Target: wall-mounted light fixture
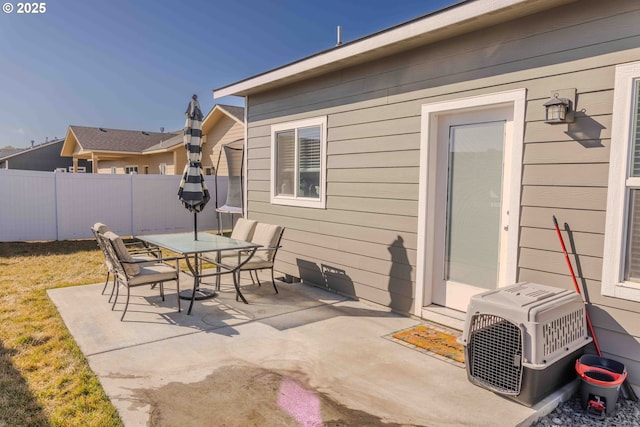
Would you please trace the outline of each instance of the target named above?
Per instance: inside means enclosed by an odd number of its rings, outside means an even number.
[[[562,123],[570,123],[574,121],[574,111],[575,97],[576,89],[566,89],[561,91],[560,90],[552,92],[552,98],[543,104],[545,108],[545,123],[553,124]],[[571,96],[574,100],[561,95]]]

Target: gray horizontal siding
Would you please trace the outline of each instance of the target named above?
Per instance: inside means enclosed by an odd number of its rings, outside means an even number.
[[[390,56],[380,61],[352,67],[249,97],[248,205],[250,217],[287,226],[277,267],[282,272],[403,311],[409,311],[415,291],[415,274],[417,239],[418,184],[422,104],[516,89],[527,88],[527,98],[519,238],[518,279],[573,289],[573,285],[552,224],[551,215],[556,215],[563,229],[565,221],[571,229],[575,248],[569,247],[572,260],[593,306],[593,321],[606,354],[627,361],[633,383],[640,383],[638,303],[601,296],[600,292],[615,68],[616,64],[640,60],[640,4],[630,0],[611,2],[585,0],[547,12]],[[320,210],[270,205],[269,200],[270,172],[270,129],[272,124],[326,115],[328,124],[327,169],[327,210]],[[543,106],[554,90],[577,88],[576,121],[568,125],[546,125]],[[569,235],[564,231],[565,242],[569,246]]]
[[[396,94],[400,95],[428,88],[437,88],[459,82],[467,82],[469,86],[466,90],[479,88],[477,80],[524,70],[527,74],[531,69],[544,67],[638,46],[636,28],[626,23],[638,20],[638,12],[630,1],[616,7],[629,9],[629,13],[621,15],[605,7],[588,7],[589,18],[575,16],[575,9],[567,6],[565,11],[558,10],[558,15],[547,13],[542,17],[521,20],[517,22],[494,27],[491,31],[483,30],[468,37],[459,37],[358,67],[354,67],[334,74],[325,79],[319,78],[267,93],[254,99],[251,117],[256,120],[284,111],[289,114],[300,106],[312,107],[316,110],[341,105],[354,104],[352,98],[356,95],[365,96],[366,101]],[[599,31],[594,32],[600,37],[597,44],[588,44],[586,34],[592,35],[593,27],[605,28],[609,33],[603,36]],[[539,28],[542,23],[546,26],[552,15],[559,16],[566,13],[556,27]],[[569,71],[565,68],[558,67],[559,88],[567,87],[567,80],[560,77]],[[525,27],[530,28],[531,36],[523,36]],[[543,76],[553,74],[545,70]]]
[[[329,139],[328,146],[328,156],[347,154],[372,153],[379,152],[389,152],[391,146],[394,151],[400,151],[415,150],[419,149],[419,133],[409,134],[377,136],[366,138],[361,138],[361,135],[356,135],[346,143],[342,141],[335,142]]]
[[[392,151],[390,152],[379,152],[369,153],[349,154],[335,155],[328,158],[327,165],[328,170],[351,167],[355,168],[378,167],[416,167],[420,164],[417,151]]]
[[[255,209],[266,209],[271,213],[278,215],[287,216],[289,215],[307,220],[328,223],[355,225],[372,229],[379,229],[390,230],[400,232],[415,232],[417,225],[416,218],[408,215],[400,215],[403,213],[396,211],[391,215],[383,213],[377,213],[365,212],[359,209],[357,205],[351,204],[340,210],[334,209],[332,215],[328,216],[326,210],[296,207],[268,205],[266,204],[261,205],[256,202],[253,207]]]
[[[582,187],[572,187],[534,186],[531,185],[527,186],[523,186],[521,201],[523,207],[528,206],[590,210],[605,210],[607,192],[606,188]]]
[[[321,235],[331,236],[335,238],[341,237],[352,240],[353,252],[358,253],[358,247],[364,242],[383,244],[387,245],[391,242],[395,241],[399,235],[403,240],[403,246],[409,249],[417,249],[416,235],[413,231],[409,233],[394,229],[394,225],[392,221],[385,222],[381,222],[376,229],[358,224],[348,224],[337,221],[331,222],[299,217],[294,214],[286,213],[288,214],[276,213],[279,211],[264,209],[266,204],[261,205],[255,202],[253,204],[253,210],[250,215],[251,218],[267,222],[266,218],[273,223],[282,224],[286,227],[292,230],[305,231]],[[339,219],[341,212],[335,215]]]
[[[575,209],[567,209],[555,207],[549,207],[523,206],[521,211],[520,226],[523,228],[546,228],[553,227],[552,216],[555,215],[558,219],[560,228],[564,229],[564,222],[570,224],[570,229],[575,232],[587,232],[603,234],[605,226],[605,211],[598,211]]]
[[[375,182],[398,183],[415,183],[418,179],[419,168],[417,166],[411,167],[378,167],[372,166],[364,168],[346,168],[342,169],[336,168],[328,169],[327,173],[328,177],[328,181],[334,182],[353,183],[370,183]]]
[[[597,139],[595,140],[581,140],[577,143],[575,140],[556,142],[529,143],[524,146],[523,164],[531,164],[572,164],[578,161],[582,164],[595,163],[608,163],[610,148],[610,139],[603,140]]]
[[[559,186],[582,187],[606,187],[608,180],[608,163],[599,163],[595,164],[589,163],[570,164],[572,163],[560,164],[526,164],[523,168],[523,186]]]
[[[603,233],[593,233],[577,232],[571,229],[571,233],[567,233],[561,225],[562,234],[568,253],[572,253],[579,249],[581,255],[597,257],[601,257],[604,239]],[[526,244],[528,248],[559,252],[561,247],[557,233],[554,229],[537,228],[523,227],[521,233],[520,237],[522,245]],[[551,224],[551,217],[549,217],[549,224]]]

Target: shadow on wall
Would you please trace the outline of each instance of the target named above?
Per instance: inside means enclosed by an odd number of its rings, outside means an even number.
[[[564,133],[582,145],[586,148],[600,148],[604,147],[601,137],[602,132],[605,127],[597,121],[590,117],[585,115],[585,110],[576,113],[575,122],[567,124],[567,131]]]
[[[640,384],[640,372],[636,369],[637,365],[637,355],[640,354],[640,344],[632,334],[626,331],[622,325],[603,308],[595,305],[587,304],[587,307],[591,321],[594,325],[595,333],[602,355],[602,357],[614,360],[624,364],[629,376],[629,382],[636,385]],[[591,343],[589,353],[596,353],[595,348]],[[609,345],[603,345],[606,341]],[[615,334],[615,338],[611,337]]]
[[[398,235],[388,248],[391,258],[391,268],[389,274],[388,290],[391,298],[390,307],[397,312],[406,313],[411,311],[413,300],[413,293],[411,277],[412,270],[404,243],[403,237]]]
[[[355,288],[352,279],[347,275],[345,270],[323,264],[319,266],[315,263],[301,259],[297,259],[300,280],[307,282],[326,287],[339,292],[345,295],[356,297],[355,292]]]
[[[411,278],[412,270],[404,243],[403,237],[399,236],[387,247],[391,258],[391,266],[388,276],[388,290],[390,298],[389,307],[398,313],[410,313],[413,303],[413,286]],[[343,269],[324,264],[319,265],[303,259],[297,259],[299,274],[301,280],[331,289],[348,296],[357,297],[353,281]]]

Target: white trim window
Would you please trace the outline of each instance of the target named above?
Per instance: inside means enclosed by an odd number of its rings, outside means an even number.
[[[316,118],[273,125],[271,129],[271,203],[276,204],[317,208],[325,208],[326,192],[326,117]]]
[[[616,66],[610,157],[609,177],[601,291],[603,295],[638,301],[640,301],[640,62]]]
[[[138,172],[138,166],[136,165],[128,165],[126,166],[125,167],[125,174],[137,174]]]

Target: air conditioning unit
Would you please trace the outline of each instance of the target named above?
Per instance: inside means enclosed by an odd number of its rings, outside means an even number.
[[[585,346],[593,340],[588,336],[584,304],[580,295],[568,290],[524,282],[473,296],[468,306],[464,329],[460,341],[465,347],[465,362],[469,381],[477,385],[511,398],[526,406],[531,406],[577,377],[574,368],[575,360],[581,356]]]

